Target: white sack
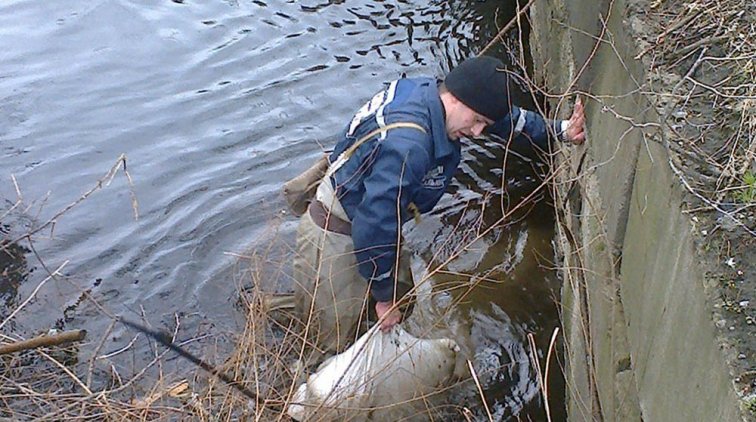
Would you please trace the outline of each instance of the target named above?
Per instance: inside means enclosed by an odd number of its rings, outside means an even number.
[[[310,375],[306,383],[300,385],[288,409],[288,414],[297,421],[313,419],[322,420],[378,421],[393,420],[415,416],[427,420],[427,407],[432,406],[433,396],[420,398],[437,391],[453,379],[456,356],[459,349],[455,341],[448,339],[419,339],[407,333],[399,324],[388,334],[381,333],[377,324],[344,352],[325,361],[314,374]]]

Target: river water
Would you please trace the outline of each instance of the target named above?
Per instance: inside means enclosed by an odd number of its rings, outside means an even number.
[[[102,312],[144,318],[156,326],[180,326],[187,335],[214,334],[203,341],[230,345],[223,333],[238,331],[243,319],[234,306],[245,280],[239,273],[237,256],[271,240],[292,244],[297,220],[284,213],[280,184],[308,166],[362,103],[380,89],[383,82],[404,76],[443,75],[451,66],[481,50],[515,11],[513,1],[410,1],[141,0],[59,1],[5,0],[0,6],[0,189],[3,237],[13,239],[44,224],[98,183],[124,153],[131,184],[120,166],[112,179],[33,237],[38,259],[26,240],[12,246],[0,288],[3,320],[41,285],[33,300],[2,326],[3,334],[28,337],[51,328],[86,328],[94,340],[80,351],[86,357],[111,322]],[[535,372],[528,359],[527,333],[534,333],[541,355],[558,320],[555,307],[556,276],[543,268],[553,259],[551,213],[545,200],[537,201],[482,236],[478,236],[539,183],[533,163],[512,156],[503,172],[504,149],[496,141],[466,141],[460,175],[436,211],[406,231],[409,242],[427,262],[442,262],[454,255],[435,285],[449,284],[452,297],[474,283],[458,311],[467,322],[476,365],[493,368],[484,385],[497,418],[543,419]],[[126,347],[134,334],[116,326],[100,353]],[[45,265],[51,272],[62,266],[60,278],[46,281]],[[150,354],[148,347],[135,345],[126,355]],[[518,91],[515,101],[527,106],[528,95]],[[89,293],[102,309],[82,297]],[[116,361],[127,372],[128,364]]]

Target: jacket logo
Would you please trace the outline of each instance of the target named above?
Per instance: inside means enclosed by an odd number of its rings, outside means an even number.
[[[444,187],[445,179],[443,172],[443,166],[439,165],[426,173],[423,179],[422,183],[424,187],[429,188],[436,189]]]

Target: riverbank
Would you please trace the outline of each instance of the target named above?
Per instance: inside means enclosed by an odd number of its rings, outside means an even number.
[[[545,70],[536,77],[537,83],[557,93],[581,94],[586,98],[588,141],[584,149],[560,152],[555,159],[563,165],[556,187],[560,248],[564,256],[563,316],[566,333],[569,420],[704,420],[739,421],[754,417],[754,294],[756,290],[754,196],[756,125],[754,73],[754,4],[746,1],[690,2],[629,1],[565,2],[557,0],[538,4],[533,11],[535,68]],[[550,103],[557,113],[566,109],[566,97],[552,94]]]

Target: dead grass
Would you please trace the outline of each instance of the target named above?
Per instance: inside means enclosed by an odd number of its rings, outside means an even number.
[[[756,5],[748,0],[687,1],[653,2],[647,16],[657,33],[647,39],[645,49],[638,55],[648,66],[653,78],[659,81],[650,94],[660,106],[662,121],[670,133],[669,146],[676,154],[675,166],[688,189],[703,201],[700,210],[713,209],[732,217],[740,227],[753,232],[744,221],[745,213],[753,213],[755,204],[751,193],[756,167],[756,17]]]

